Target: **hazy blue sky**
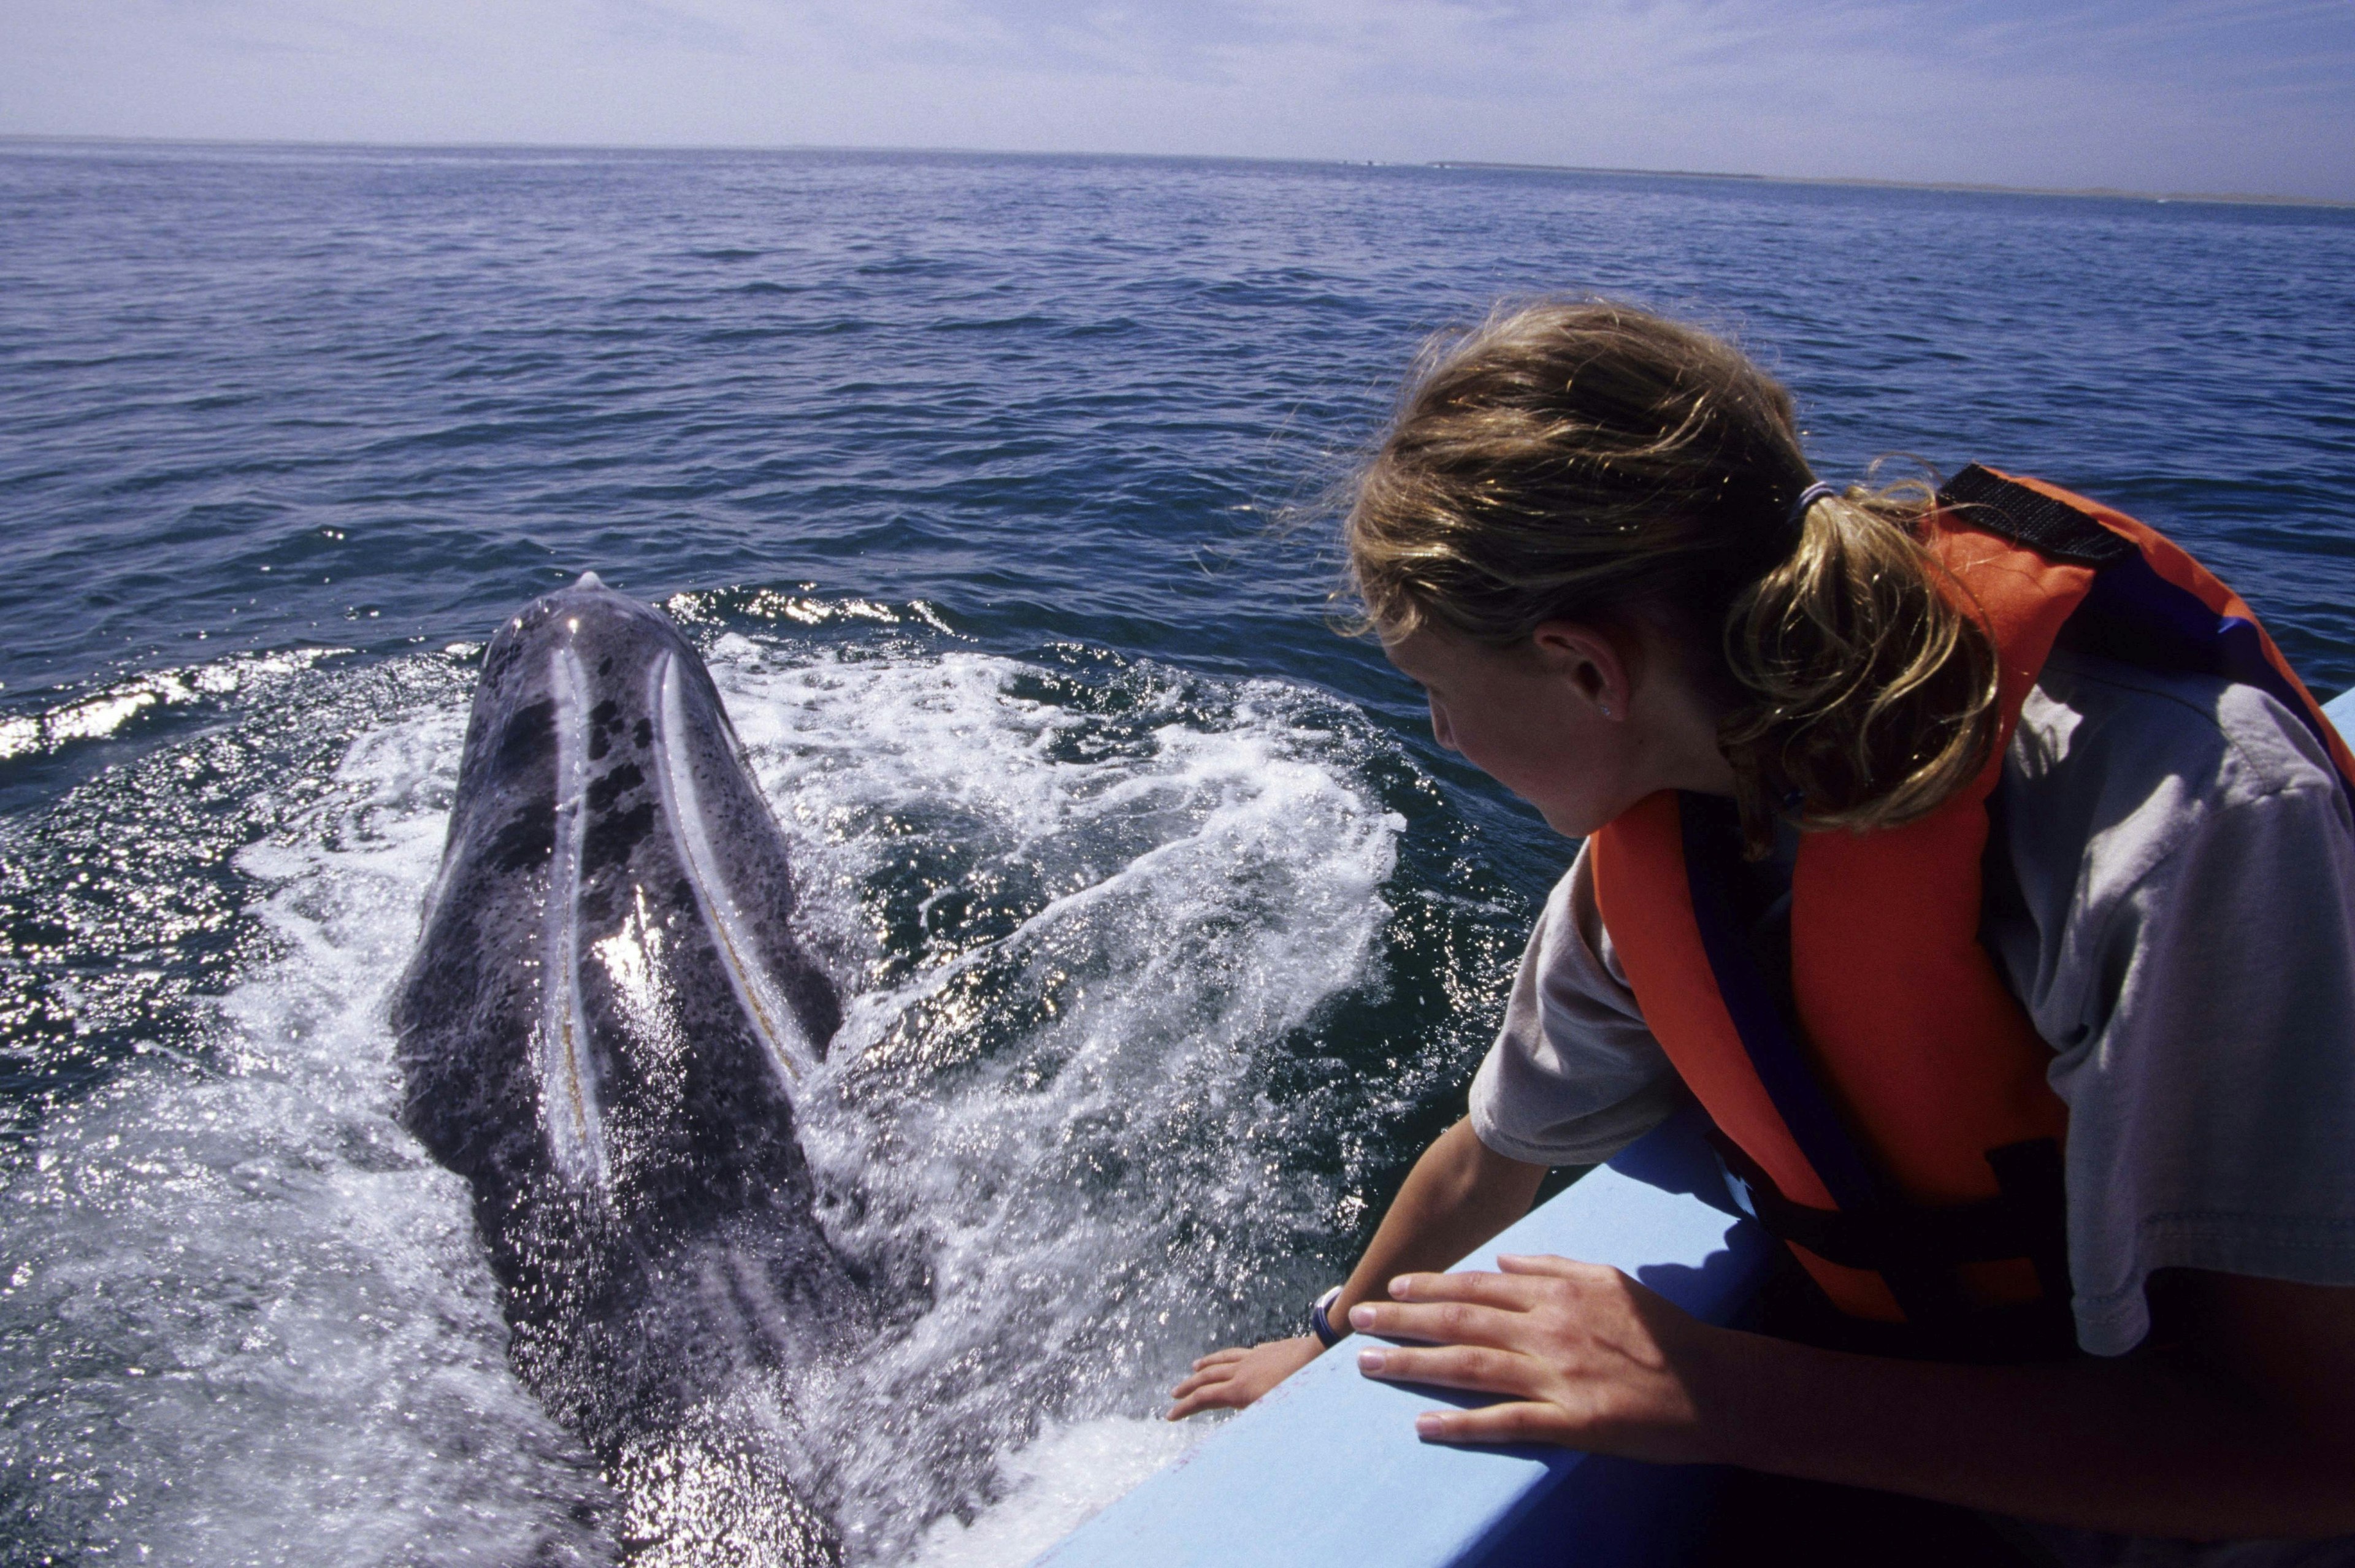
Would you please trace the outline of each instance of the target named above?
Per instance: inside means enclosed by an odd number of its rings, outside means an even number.
[[[1465,159],[2355,198],[2355,0],[0,0],[0,133],[409,142],[890,145],[1413,160]]]

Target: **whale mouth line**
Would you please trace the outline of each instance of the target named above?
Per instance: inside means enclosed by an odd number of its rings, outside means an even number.
[[[580,957],[581,870],[587,834],[586,785],[587,678],[576,652],[569,644],[556,648],[550,658],[550,688],[556,700],[553,720],[557,743],[554,841],[549,864],[544,954],[545,1005],[539,1030],[540,1104],[556,1162],[573,1183],[604,1185],[610,1173],[598,1088],[581,997]]]
[[[676,738],[685,731],[684,693],[677,657],[666,652],[650,669],[647,709],[655,716],[655,772],[668,824],[693,897],[744,1013],[783,1082],[790,1087],[801,1083],[803,1066],[788,1041],[799,1036],[772,977],[750,956],[759,951],[732,894],[705,827],[701,801],[691,762]]]

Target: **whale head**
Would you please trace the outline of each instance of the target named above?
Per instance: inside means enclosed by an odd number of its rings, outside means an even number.
[[[706,666],[672,621],[586,575],[514,614],[487,648],[464,749],[445,853],[419,947],[392,1009],[410,1090],[405,1119],[444,1164],[519,1191],[548,1177],[632,1203],[673,1204],[685,1187],[795,1180],[800,1160],[789,1135],[794,1083],[819,1061],[841,1017],[837,992],[793,928],[797,899],[787,842],[756,786]]]

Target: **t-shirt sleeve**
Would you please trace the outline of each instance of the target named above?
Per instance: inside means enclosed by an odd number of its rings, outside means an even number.
[[[2052,956],[2081,977],[2051,1079],[2072,1109],[2066,1159],[2074,1304],[2081,1345],[2097,1354],[2123,1354],[2148,1332],[2145,1284],[2156,1269],[2187,1267],[2324,1285],[2355,1285],[2355,823],[2321,748],[2285,709],[2242,689],[2225,706],[2227,753],[2220,783],[2205,790],[2179,776],[2097,828],[2077,886],[2079,927]],[[2051,1038],[2067,1019],[2039,1019]]]
[[[1607,1159],[1666,1118],[1686,1098],[1684,1089],[1644,1020],[1604,930],[1594,900],[1589,849],[1582,844],[1570,869],[1552,890],[1523,955],[1498,1037],[1475,1078],[1469,1099],[1473,1129],[1486,1147],[1512,1158],[1550,1166],[1590,1164]]]

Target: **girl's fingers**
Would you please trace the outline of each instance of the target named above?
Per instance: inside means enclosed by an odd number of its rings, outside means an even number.
[[[1167,1413],[1165,1419],[1173,1422],[1180,1421],[1201,1411],[1225,1407],[1224,1403],[1206,1394],[1200,1394],[1178,1400]]]
[[[1214,1351],[1191,1362],[1191,1370],[1199,1371],[1208,1367],[1233,1362],[1241,1360],[1249,1353],[1246,1347],[1230,1347]]]
[[[1514,1401],[1465,1410],[1426,1411],[1416,1418],[1417,1435],[1431,1442],[1477,1444],[1561,1442],[1570,1432],[1558,1407],[1539,1402]]]
[[[1190,1375],[1173,1389],[1171,1395],[1173,1399],[1182,1399],[1198,1390],[1229,1381],[1232,1375],[1232,1369],[1225,1364],[1203,1369]]]
[[[1205,1410],[1245,1408],[1255,1401],[1261,1392],[1246,1386],[1242,1380],[1228,1376],[1222,1370],[1214,1370],[1189,1379],[1172,1392],[1173,1405],[1167,1415],[1167,1420],[1178,1421]]]
[[[1431,1348],[1380,1347],[1360,1351],[1358,1361],[1361,1374],[1384,1381],[1413,1382],[1467,1391],[1530,1398],[1537,1394],[1531,1363],[1518,1354],[1481,1346],[1451,1345]]]
[[[1575,1278],[1598,1272],[1600,1265],[1585,1264],[1550,1254],[1498,1254],[1498,1265],[1508,1275],[1539,1275],[1563,1278]]]
[[[1390,1282],[1389,1290],[1394,1302],[1462,1302],[1512,1310],[1527,1310],[1545,1288],[1535,1280],[1507,1274],[1467,1271],[1449,1274],[1421,1274],[1402,1275]]]
[[[1353,1328],[1389,1339],[1408,1339],[1443,1345],[1475,1345],[1501,1348],[1513,1346],[1523,1317],[1519,1312],[1458,1301],[1403,1303],[1367,1303],[1353,1308],[1349,1318]]]

